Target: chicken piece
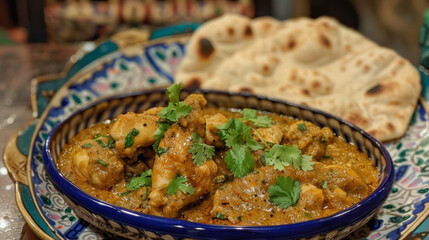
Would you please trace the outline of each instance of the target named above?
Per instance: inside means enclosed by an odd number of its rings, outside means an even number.
[[[217,148],[224,148],[225,146],[224,142],[222,141],[218,135],[219,129],[216,127],[226,123],[228,120],[223,114],[219,113],[216,113],[218,114],[205,116],[206,124],[206,130],[205,141],[206,143],[216,147]]]
[[[272,125],[271,127],[265,128],[259,128],[256,130],[259,134],[263,141],[267,142],[268,143],[279,144],[281,143],[284,136],[283,128],[279,125]],[[254,134],[253,138],[257,140],[259,140],[259,137]]]
[[[105,189],[109,188],[124,178],[124,164],[120,158],[115,153],[112,149],[103,148],[99,143],[92,139],[83,141],[73,149],[71,155],[73,159],[73,163],[74,169],[78,176],[85,178],[88,182],[94,186]]]
[[[325,198],[322,190],[311,184],[302,184],[301,188],[300,197],[298,202],[298,206],[303,208],[304,210],[309,211],[313,211],[315,210],[320,212],[322,209]]]
[[[148,109],[145,113],[137,114],[132,112],[124,114],[118,116],[111,129],[110,134],[116,140],[115,146],[119,153],[120,157],[126,157],[131,158],[136,152],[138,148],[152,145],[155,141],[154,134],[158,127],[158,116],[155,114],[160,111],[159,107],[154,109]],[[134,143],[129,147],[125,147],[125,139],[132,129],[138,130],[138,134],[136,136],[132,136]]]
[[[343,210],[355,204],[360,201],[358,198],[355,198],[349,195],[343,190],[339,188],[335,188],[326,191],[325,195],[327,199],[328,203],[329,206],[336,209]]]
[[[369,194],[369,190],[368,187],[360,177],[352,169],[345,166],[339,165],[329,165],[324,167],[329,185],[330,186],[340,188],[348,193],[355,193],[359,194],[364,193]]]
[[[285,142],[288,142],[302,150],[304,154],[310,155],[317,159],[321,159],[325,152],[327,144],[331,142],[334,137],[333,132],[329,128],[325,127],[321,129],[317,126],[309,122],[303,121],[302,120],[290,125],[285,136]]]
[[[265,219],[270,218],[271,221],[276,224],[280,224],[284,223],[286,219],[281,219],[284,217],[276,214],[274,218],[270,217],[271,212],[274,207],[270,204],[266,204],[269,200],[269,194],[267,190],[270,186],[274,184],[276,178],[283,173],[274,169],[272,166],[266,166],[257,169],[257,171],[251,173],[241,178],[236,178],[231,182],[227,183],[217,190],[214,196],[213,205],[211,212],[211,216],[215,218],[217,214],[223,214],[221,215],[233,224],[239,223],[245,225],[264,225]],[[239,216],[241,216],[241,221],[239,220]]]
[[[202,114],[202,110],[207,102],[202,95],[193,94],[184,99],[184,104],[192,106],[192,109],[188,116],[182,117],[165,132],[164,137],[161,141],[159,147],[169,150],[160,156],[156,156],[152,174],[152,191],[149,196],[149,205],[154,208],[153,213],[167,217],[176,217],[180,209],[189,204],[200,199],[202,195],[207,193],[211,190],[212,180],[217,171],[217,166],[213,160],[208,160],[203,164],[198,166],[193,163],[192,154],[188,152],[192,142],[192,133],[197,132],[200,136],[204,135],[205,126],[204,128],[205,121]],[[179,174],[187,177],[188,181],[187,183],[192,185],[195,190],[194,194],[184,193],[179,190],[177,193],[170,196],[166,194],[166,188],[174,177]]]

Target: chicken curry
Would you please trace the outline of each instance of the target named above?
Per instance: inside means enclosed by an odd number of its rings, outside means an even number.
[[[295,223],[328,216],[352,206],[368,196],[378,186],[378,172],[371,160],[354,146],[334,135],[331,129],[317,126],[309,122],[270,113],[263,113],[250,109],[228,109],[206,108],[206,101],[202,95],[196,94],[189,95],[183,102],[178,99],[182,85],[174,84],[166,92],[170,99],[168,106],[151,108],[141,113],[128,113],[118,116],[111,121],[96,124],[80,132],[65,145],[57,163],[60,172],[74,184],[87,193],[112,204],[143,213],[209,224],[240,225],[274,225]]]

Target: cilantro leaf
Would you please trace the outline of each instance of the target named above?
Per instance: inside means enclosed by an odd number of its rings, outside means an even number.
[[[133,128],[134,129],[131,129],[129,133],[126,135],[125,140],[125,148],[129,148],[130,147],[134,144],[134,140],[133,137],[135,137],[140,133],[137,129]]]
[[[327,189],[328,181],[327,180],[323,180],[320,184],[320,187],[323,189]]]
[[[271,126],[273,124],[273,120],[269,117],[264,115],[262,116],[258,116],[256,110],[246,108],[239,112],[243,114],[244,119],[249,121],[253,122],[255,126],[260,127],[266,128]]]
[[[189,151],[192,155],[193,163],[197,165],[197,166],[201,166],[206,160],[210,159],[214,156],[215,152],[214,147],[206,144],[202,143],[201,137],[197,134],[199,133],[194,132],[192,135],[193,143],[190,147]]]
[[[178,121],[180,117],[188,115],[192,109],[192,107],[187,105],[182,101],[179,101],[179,96],[180,92],[183,87],[183,82],[178,84],[174,84],[167,88],[166,93],[169,97],[169,101],[168,106],[164,108],[157,114],[160,118],[160,122],[157,130],[154,135],[156,140],[153,146],[155,151],[159,148],[159,144],[165,133],[172,124]]]
[[[102,135],[99,133],[97,133],[94,137],[94,139],[97,139],[102,137],[103,138],[107,138],[110,136],[106,135]]]
[[[108,165],[108,163],[101,159],[98,159],[96,162],[96,163],[101,165],[105,167],[109,166]]]
[[[217,132],[221,139],[225,141],[225,145],[231,148],[235,146],[241,146],[246,145],[254,151],[264,148],[254,139],[253,139],[250,133],[251,127],[247,125],[240,119],[236,119],[231,117],[228,122],[216,127],[221,131]]]
[[[178,190],[182,191],[184,193],[194,194],[195,190],[190,184],[186,184],[186,183],[188,180],[186,176],[176,176],[176,177],[172,179],[167,188],[167,195],[171,196],[178,193]]]
[[[158,114],[159,117],[168,120],[172,122],[177,122],[180,117],[182,116],[186,116],[189,114],[192,109],[192,107],[187,105],[183,102],[179,100],[179,96],[180,92],[183,87],[183,83],[178,83],[180,84],[174,84],[167,88],[166,93],[169,97],[169,101],[168,106],[161,110]]]
[[[234,175],[234,177],[239,177],[241,178],[253,170],[254,166],[254,159],[250,152],[250,151],[247,147],[243,146],[235,146],[229,150],[226,155],[224,159],[226,163],[228,168]]]
[[[87,149],[92,147],[93,145],[91,143],[87,143],[82,145],[81,146],[81,147]]]
[[[165,122],[160,122],[158,125],[158,127],[154,134],[154,137],[156,140],[153,146],[153,147],[155,150],[158,149],[160,142],[164,135],[166,131],[170,128],[172,124]]]
[[[169,87],[166,89],[166,93],[169,98],[169,102],[175,104],[179,103],[179,96],[180,92],[183,88],[183,86],[184,86],[182,82],[178,83],[180,84],[173,84]]]
[[[291,163],[291,161],[288,161],[287,145],[283,145],[275,144],[265,155],[265,164],[274,166],[274,169],[279,170],[283,170],[285,166],[289,166]]]
[[[114,148],[115,146],[115,140],[111,137],[109,137],[108,144],[109,149],[110,148]]]
[[[293,164],[296,169],[306,171],[313,170],[313,167],[314,163],[312,160],[312,156],[306,155],[301,155],[299,158],[293,159]]]
[[[275,184],[269,187],[268,191],[270,194],[270,200],[274,205],[278,205],[278,207],[284,209],[290,206],[295,206],[298,201],[301,188],[300,182],[297,180],[292,180],[290,176],[284,177],[285,176],[280,176],[276,178]]]
[[[290,145],[282,145],[276,144],[266,153],[265,158],[265,163],[272,166],[277,170],[283,170],[285,166],[289,166],[291,163],[296,169],[306,171],[313,169],[314,162],[312,162],[312,156],[302,155],[300,149],[294,146]]]
[[[167,153],[170,148],[170,147],[169,145],[166,149],[164,148],[159,148],[159,147],[155,149],[156,154],[159,156],[160,156],[165,153]]]
[[[168,120],[172,122],[177,122],[181,116],[187,116],[190,112],[192,109],[192,107],[187,105],[183,102],[179,102],[176,104],[170,102],[167,107],[163,108],[158,114],[158,116],[164,119]]]
[[[298,125],[298,129],[301,131],[306,131],[307,129],[306,125],[304,124],[306,123],[299,123]]]
[[[225,218],[223,214],[218,212],[216,214],[216,218],[221,220],[225,220]]]
[[[152,170],[150,169],[142,173],[141,174],[140,176],[131,178],[131,179],[127,184],[126,182],[126,187],[128,191],[133,191],[145,186],[151,186],[152,180],[151,178],[152,174]]]
[[[107,145],[103,143],[103,141],[99,139],[95,140],[95,142],[99,144],[102,148],[106,148]]]

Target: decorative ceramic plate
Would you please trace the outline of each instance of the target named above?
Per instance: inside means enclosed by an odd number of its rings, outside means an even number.
[[[47,178],[42,158],[42,151],[48,134],[55,125],[80,107],[101,97],[129,90],[144,89],[163,86],[170,84],[185,51],[187,37],[163,38],[159,40],[149,41],[135,33],[125,34],[101,44],[93,51],[85,56],[57,78],[50,81],[43,79],[34,85],[33,108],[38,117],[27,125],[10,140],[5,151],[5,163],[16,181],[17,204],[27,222],[40,237],[50,239],[105,239],[118,237],[100,231],[75,215]],[[385,145],[389,151],[395,164],[395,182],[392,192],[378,214],[364,227],[350,235],[347,239],[400,239],[410,235],[425,237],[424,229],[429,230],[429,221],[422,223],[429,214],[429,142],[429,122],[424,108],[419,104],[416,109],[405,137]],[[423,82],[429,81],[425,75],[421,74]],[[163,236],[149,236],[154,239],[162,239]],[[56,92],[52,99],[47,98]]]

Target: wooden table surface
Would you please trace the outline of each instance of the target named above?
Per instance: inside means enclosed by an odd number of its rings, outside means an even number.
[[[3,151],[8,139],[21,127],[32,118],[30,98],[30,82],[33,77],[53,73],[61,72],[71,55],[77,51],[79,45],[28,44],[30,45],[23,45],[0,46],[0,134],[1,138],[0,143],[0,155],[3,156]],[[15,193],[13,181],[9,176],[2,160],[0,162],[0,239],[37,239],[26,224],[17,207],[15,201]]]

